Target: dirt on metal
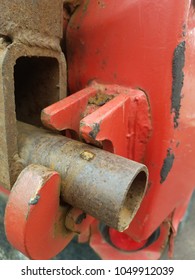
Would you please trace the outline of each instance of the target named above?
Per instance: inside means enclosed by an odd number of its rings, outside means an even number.
[[[84,151],[80,154],[81,158],[85,160],[90,161],[95,157],[95,154],[91,152],[86,150],[87,151]]]
[[[0,5],[1,14],[0,18],[0,113],[0,184],[4,185],[7,189],[10,189],[15,179],[15,173],[14,168],[19,168],[14,165],[15,157],[18,153],[16,120],[25,121],[34,125],[40,125],[40,113],[43,108],[53,103],[66,96],[66,64],[65,59],[60,47],[60,43],[63,33],[63,1],[59,0],[55,0],[55,13],[53,10],[53,1],[49,0],[28,1],[22,0],[15,0],[11,1],[1,0]]]
[[[22,123],[18,123],[18,144],[20,153],[20,157],[24,160],[26,166],[30,164],[39,164],[57,171],[61,176],[62,183],[61,192],[61,196],[63,201],[102,221],[106,224],[122,232],[129,224],[135,215],[139,207],[144,196],[147,182],[147,170],[144,165],[113,154],[105,151],[65,137],[52,132]]]
[[[114,95],[110,95],[100,92],[98,92],[94,97],[90,97],[88,103],[89,104],[93,104],[98,106],[102,106],[103,105],[114,98],[115,97]]]

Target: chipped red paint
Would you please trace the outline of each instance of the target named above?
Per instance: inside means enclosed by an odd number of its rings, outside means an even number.
[[[142,162],[144,158],[146,145],[150,137],[152,128],[151,123],[149,105],[145,93],[140,90],[135,90],[115,85],[102,85],[94,83],[94,84],[46,108],[42,112],[42,121],[47,127],[61,131],[68,129],[77,133],[87,143],[93,144],[100,147],[103,146],[105,150],[113,152],[118,155],[128,158],[134,159],[135,161]],[[106,97],[111,97],[108,101],[106,101]],[[94,98],[94,101],[90,100],[90,98]],[[113,126],[113,130],[109,128]]]
[[[6,208],[5,217],[5,228],[7,237],[10,243],[17,249],[31,259],[48,259],[54,256],[58,253],[70,242],[74,235],[75,234],[65,230],[65,216],[67,210],[61,207],[59,202],[60,196],[60,177],[58,173],[42,166],[30,165],[24,169],[19,176],[11,191]]]
[[[113,0],[97,1],[87,1],[77,7],[74,14],[64,25],[66,37],[66,55],[68,63],[68,86],[70,93],[69,97],[45,109],[42,113],[42,122],[50,128],[62,131],[68,130],[72,137],[80,139],[110,151],[137,161],[142,161],[148,166],[150,177],[150,185],[143,202],[135,217],[129,227],[121,236],[127,236],[126,240],[130,239],[137,240],[136,246],[143,243],[160,227],[160,236],[155,242],[136,252],[123,252],[107,242],[100,231],[100,225],[98,221],[90,219],[91,227],[83,225],[80,240],[85,242],[90,236],[90,245],[103,259],[159,259],[170,234],[170,255],[173,251],[174,238],[177,232],[178,226],[183,217],[191,195],[194,189],[195,175],[194,169],[195,147],[195,105],[193,92],[195,87],[195,24],[194,1],[184,0],[178,4],[177,0],[164,1],[138,0],[131,1],[125,0],[118,2]],[[32,258],[46,258],[38,233],[48,234],[54,225],[49,225],[46,219],[40,226],[35,236],[31,236],[29,231],[35,224],[36,218],[31,226],[30,215],[26,221],[21,215],[21,228],[17,227],[22,239],[17,246],[17,240],[12,240],[16,247]],[[16,202],[10,194],[10,202],[14,207],[8,205],[6,217],[9,219],[8,238],[16,224],[13,212],[7,213],[15,208]],[[37,192],[40,196],[34,198],[29,205],[25,204],[23,213],[37,213],[41,200],[42,193]],[[67,244],[72,237],[68,235],[51,244],[52,255],[58,249]],[[90,98],[94,98],[100,92],[113,97],[102,103],[89,102]],[[29,190],[23,188],[17,199],[31,198]],[[114,233],[111,229],[110,238],[118,247],[123,248],[122,241],[113,239]],[[59,198],[53,201],[49,195],[49,203],[54,203],[57,211],[59,206]],[[37,185],[29,182],[33,186],[32,190],[37,191]],[[51,188],[51,194],[58,189],[54,183],[56,188]],[[44,185],[40,185],[40,192],[44,191]],[[175,89],[179,82],[179,92]]]
[[[116,84],[134,89],[141,88],[147,95],[151,108],[152,127],[153,131],[151,137],[146,145],[145,163],[149,169],[150,176],[149,181],[152,183],[138,212],[126,233],[136,240],[146,240],[158,227],[191,193],[194,188],[195,176],[194,170],[195,144],[195,121],[194,117],[195,105],[193,92],[195,87],[195,62],[194,58],[195,46],[195,25],[194,8],[190,0],[178,1],[174,0],[166,1],[137,0],[133,1],[126,0],[118,2],[110,0],[106,0],[104,7],[100,6],[97,1],[90,1],[86,6],[87,0],[78,8],[68,24],[66,35],[68,68],[68,83],[71,94],[86,87],[91,80],[104,84]],[[172,95],[174,75],[173,70],[174,53],[178,45],[185,40],[185,65],[179,71],[184,73],[184,81],[181,93],[182,97],[180,103],[178,123],[178,127],[174,128],[174,119],[175,113],[172,108],[171,99]],[[165,180],[161,185],[161,171],[169,148],[174,155],[175,159],[171,169]],[[121,123],[114,127],[121,130]],[[109,130],[113,130],[113,124]],[[178,224],[181,219],[177,219]]]

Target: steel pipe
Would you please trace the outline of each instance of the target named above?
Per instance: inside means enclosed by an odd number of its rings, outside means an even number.
[[[146,189],[148,173],[147,169],[144,165],[113,154],[97,148],[88,145],[78,141],[73,140],[52,132],[26,124],[18,122],[18,143],[19,155],[22,159],[24,166],[31,164],[37,164],[42,165],[57,171],[61,176],[62,181],[61,186],[61,196],[63,201],[82,210],[113,228],[123,232],[129,225],[136,213],[142,201]]]

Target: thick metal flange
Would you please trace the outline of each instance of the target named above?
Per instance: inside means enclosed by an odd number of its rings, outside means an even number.
[[[62,250],[70,242],[74,235],[74,233],[68,230],[65,226],[65,217],[69,207],[60,207],[60,177],[58,173],[43,166],[35,165],[30,165],[22,171],[14,185],[10,194],[6,208],[5,215],[5,227],[7,238],[14,247],[31,259],[50,259]]]

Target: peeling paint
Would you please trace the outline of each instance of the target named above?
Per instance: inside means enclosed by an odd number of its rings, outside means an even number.
[[[40,195],[37,194],[35,197],[31,198],[29,202],[27,203],[30,205],[36,205],[38,202],[40,198]]]
[[[78,216],[75,223],[77,224],[81,224],[82,223],[85,218],[86,220],[87,215],[86,217],[86,213],[83,212],[83,213]]]
[[[172,152],[171,148],[170,147],[167,151],[167,155],[165,159],[164,160],[162,168],[160,174],[161,179],[160,181],[161,185],[166,179],[168,175],[172,168],[175,157],[173,153]]]
[[[172,88],[172,92],[171,103],[172,101],[171,109],[171,113],[174,113],[174,128],[177,128],[179,124],[179,119],[181,103],[183,82],[184,80],[184,75],[183,70],[185,63],[185,49],[186,49],[185,45],[185,41],[183,41],[177,46],[174,52],[173,62],[172,69],[172,75],[173,79]]]
[[[100,130],[100,127],[98,123],[95,123],[93,126],[93,128],[91,132],[89,133],[90,137],[93,137],[91,138],[96,139],[96,137]]]

